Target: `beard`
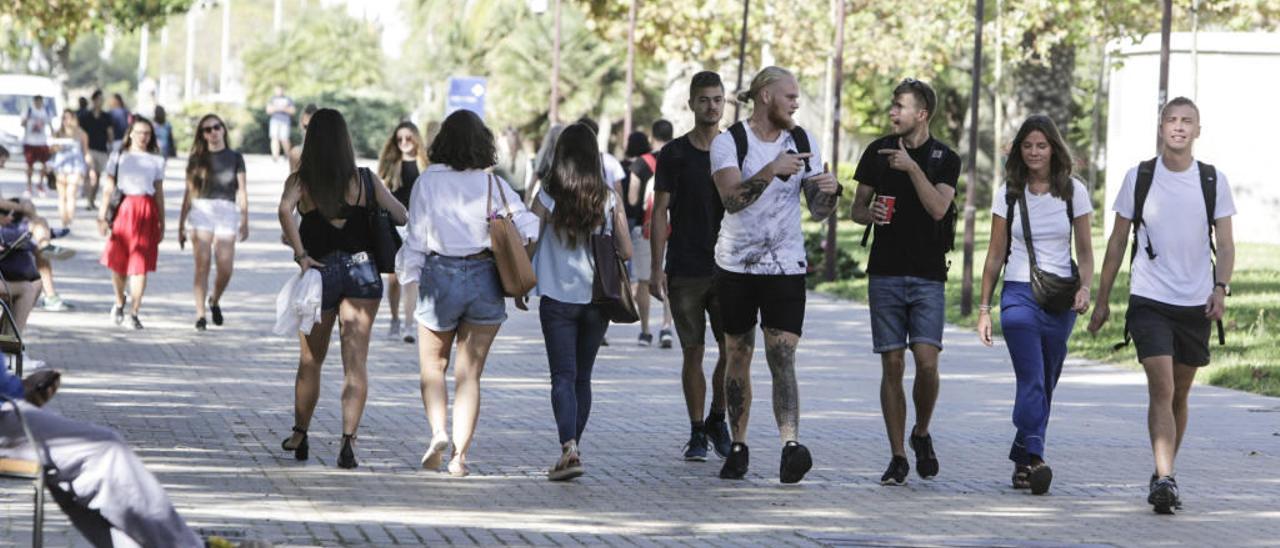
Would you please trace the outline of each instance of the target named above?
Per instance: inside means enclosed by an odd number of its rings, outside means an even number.
[[[770,122],[776,127],[790,131],[796,126],[796,124],[792,116],[781,109],[769,107],[767,115]]]

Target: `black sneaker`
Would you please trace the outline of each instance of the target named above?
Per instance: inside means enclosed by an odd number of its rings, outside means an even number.
[[[659,335],[660,344],[660,348],[665,349],[669,349],[673,347],[673,338],[672,333],[670,329],[661,329]]]
[[[726,458],[718,477],[722,479],[742,479],[745,475],[748,469],[749,461],[749,451],[747,445],[736,442],[732,444],[729,456]]]
[[[783,446],[782,452],[779,476],[782,483],[790,484],[799,482],[812,467],[811,454],[807,448],[797,442],[792,441]]]
[[[195,323],[195,329],[202,332],[207,330],[207,322],[205,318],[201,317]]]
[[[918,475],[924,479],[931,479],[936,476],[939,470],[939,464],[932,446],[931,436],[927,434],[922,436],[910,435],[910,445],[916,456],[916,466]]]
[[[652,334],[648,333],[641,333],[638,337],[637,344],[640,346],[647,347],[652,346],[653,338]]]
[[[685,445],[683,449],[683,457],[685,461],[705,462],[707,459],[707,452],[708,444],[706,435],[703,430],[698,430],[692,432],[688,442]]]
[[[144,328],[137,315],[131,315],[129,316],[131,324],[131,327],[136,330],[140,330]]]
[[[704,428],[708,441],[716,454],[723,459],[728,457],[731,451],[732,441],[727,422],[723,420],[704,422]]]
[[[210,301],[208,306],[211,316],[212,322],[215,326],[219,326],[223,325],[224,318],[220,306],[216,303]]]
[[[905,485],[910,469],[909,463],[905,457],[894,455],[886,472],[881,476],[881,485],[896,485],[898,486]]]
[[[1176,480],[1171,476],[1164,476],[1151,483],[1148,499],[1148,503],[1153,505],[1153,509],[1157,514],[1172,515],[1175,509],[1181,506]]]

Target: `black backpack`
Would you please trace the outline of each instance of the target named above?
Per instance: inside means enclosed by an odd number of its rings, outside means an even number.
[[[728,130],[735,144],[739,169],[741,170],[748,151],[747,127],[745,121],[740,121],[730,126]],[[789,130],[797,149],[794,153],[803,154],[811,152],[811,146],[806,131],[798,125]],[[809,158],[804,159],[805,172],[810,171]]]
[[[1135,184],[1134,212],[1131,220],[1133,235],[1130,257],[1131,269],[1139,247],[1138,229],[1144,222],[1143,215],[1145,203],[1152,186],[1158,157],[1139,163]],[[1214,242],[1214,215],[1216,208],[1216,190],[1217,180],[1215,166],[1197,161],[1199,169],[1201,188],[1205,204],[1213,275],[1216,281],[1216,262],[1212,261],[1216,254],[1216,246]],[[1128,345],[1131,340],[1127,317],[1124,332],[1124,341],[1113,346],[1117,350]],[[1150,260],[1154,261],[1158,256],[1153,247],[1148,233],[1147,244],[1143,248]],[[1225,334],[1222,320],[1218,320],[1216,323],[1219,345],[1225,345]]]
[[[936,222],[937,237],[943,241],[943,253],[950,253],[954,248],[958,210],[955,196],[952,201],[942,219]],[[933,145],[927,156],[924,168],[926,178],[933,182],[933,178],[945,155],[945,148],[935,140]],[[866,226],[861,242],[861,247],[867,247],[875,223],[871,223]]]

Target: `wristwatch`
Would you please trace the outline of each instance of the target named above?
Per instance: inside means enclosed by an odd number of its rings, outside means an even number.
[[[1219,287],[1223,288],[1224,292],[1224,296],[1231,296],[1232,294],[1229,284],[1218,281],[1220,282],[1215,282],[1214,286],[1215,288]]]

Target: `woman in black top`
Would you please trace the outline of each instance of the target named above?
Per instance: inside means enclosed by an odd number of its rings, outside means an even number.
[[[395,196],[407,209],[414,184],[427,164],[421,135],[416,125],[408,121],[399,123],[382,149],[378,164],[378,175]],[[404,284],[403,294],[408,296],[402,299],[402,287],[394,273],[386,274],[386,293],[391,313],[391,319],[388,337],[400,338],[402,334],[400,309],[403,305],[404,318],[411,322],[416,310],[418,283]],[[403,329],[403,342],[414,343],[416,328]],[[402,239],[407,235],[401,230]]]
[[[214,325],[222,326],[223,318],[220,302],[232,276],[236,241],[246,241],[249,233],[245,163],[242,154],[229,148],[226,141],[227,129],[221,118],[214,114],[207,114],[198,122],[187,166],[186,188],[180,212],[177,237],[180,248],[184,247],[187,237],[191,237],[195,262],[195,274],[193,288],[197,320],[194,328],[201,332],[207,329],[206,304]],[[216,263],[217,273],[212,294],[207,294],[211,259]]]
[[[318,268],[322,279],[322,317],[306,336],[300,336],[301,353],[295,387],[295,432],[281,444],[299,460],[308,458],[307,430],[319,395],[320,369],[327,351],[335,319],[341,318],[340,333],[345,382],[342,390],[343,444],[336,464],[341,468],[357,467],[352,447],[367,395],[366,363],[371,328],[382,294],[382,283],[369,252],[372,242],[368,217],[373,207],[385,208],[398,226],[407,221],[407,210],[372,173],[357,168],[346,122],[337,110],[319,109],[311,119],[298,170],[288,177],[277,213],[288,245],[294,249],[294,259],[302,269]],[[303,213],[301,223],[294,221],[293,210]]]

